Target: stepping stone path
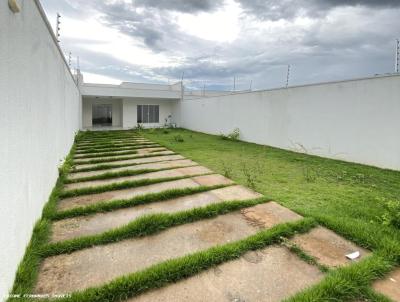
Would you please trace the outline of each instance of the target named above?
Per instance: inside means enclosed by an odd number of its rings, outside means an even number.
[[[400,268],[399,268],[390,273],[385,279],[376,281],[373,285],[374,290],[386,296],[394,301],[400,301]]]
[[[77,196],[62,198],[57,205],[57,212],[70,211],[76,209],[84,210],[88,206],[103,205],[140,197],[150,193],[161,194],[173,190],[201,188],[203,190],[172,199],[153,201],[134,206],[81,216],[75,216],[53,221],[50,244],[58,244],[88,236],[94,236],[117,230],[148,214],[165,213],[173,215],[214,204],[233,201],[242,202],[262,197],[259,193],[253,191],[186,158],[131,132],[115,132],[115,138],[108,132],[85,135],[77,142],[73,168],[68,176],[64,188],[65,194],[77,194]],[[64,294],[104,285],[119,277],[141,271],[162,262],[238,241],[283,223],[301,221],[303,217],[273,201],[269,201],[207,219],[201,219],[167,228],[151,235],[124,239],[109,244],[97,245],[45,258],[41,264],[34,294]],[[322,280],[325,274],[317,266],[306,263],[284,244],[272,245],[253,251],[249,251],[238,258],[161,288],[150,290],[126,301],[281,301]],[[312,257],[320,264],[333,268],[351,264],[345,255],[357,251],[362,253],[358,260],[367,256],[370,252],[359,247],[329,230],[318,226],[306,233],[296,235],[287,241]],[[398,270],[384,280],[375,283],[374,288],[392,298],[399,300],[400,271]],[[153,181],[146,185],[132,185],[119,189],[123,185],[145,180]],[[89,162],[100,160],[97,164]]]

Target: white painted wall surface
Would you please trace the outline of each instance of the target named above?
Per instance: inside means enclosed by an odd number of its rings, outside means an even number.
[[[73,142],[74,134],[79,128],[80,115],[79,92],[65,63],[34,0],[20,0],[22,11],[15,15],[9,10],[7,1],[0,1],[0,125],[1,144],[0,151],[0,272],[0,299],[1,301],[12,285],[16,270],[31,236],[34,223],[39,219],[43,206],[47,200],[58,176],[57,167],[68,152]]]
[[[81,85],[81,89],[82,95],[87,96],[94,96],[105,97],[109,96],[118,97],[123,97],[130,98],[128,97],[149,98],[158,98],[163,100],[174,99],[180,99],[181,95],[181,91],[176,89],[176,85],[168,85],[148,84],[128,83],[126,82],[120,85],[98,84],[85,83]]]
[[[230,133],[234,128],[239,127],[242,140],[302,152],[300,144],[311,154],[392,169],[400,170],[400,76],[397,75],[303,86],[281,89],[236,94],[192,100],[184,100],[176,111],[180,111],[180,126],[190,129],[211,134]]]

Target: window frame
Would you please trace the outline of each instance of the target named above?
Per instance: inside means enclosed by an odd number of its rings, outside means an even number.
[[[140,124],[158,124],[160,119],[159,118],[159,106],[161,105],[155,104],[139,104],[141,105],[137,105],[137,123]]]

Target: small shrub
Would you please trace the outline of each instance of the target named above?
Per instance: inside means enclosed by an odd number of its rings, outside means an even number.
[[[227,140],[230,138],[228,136],[222,133],[221,132],[220,137],[222,140]]]
[[[247,186],[252,189],[255,190],[256,188],[257,182],[259,182],[259,176],[260,176],[262,172],[258,166],[253,167],[249,167],[245,162],[242,162],[241,165],[241,170],[245,177]]]
[[[319,175],[317,171],[308,166],[303,166],[302,173],[303,171],[303,176],[306,182],[315,182]]]
[[[135,130],[140,131],[144,130],[144,128],[143,124],[139,123],[138,123],[135,128]]]
[[[390,225],[400,229],[400,200],[382,200],[386,203],[384,203],[385,208],[385,212],[382,216],[383,224],[386,225]]]
[[[174,136],[174,140],[177,142],[184,142],[184,141],[183,137],[179,134]]]
[[[234,141],[238,140],[240,135],[240,131],[239,128],[235,128],[230,134],[228,134],[229,139],[234,140]]]
[[[163,129],[163,133],[165,134],[169,134],[169,131],[167,129]]]
[[[224,162],[222,162],[222,167],[224,176],[228,178],[232,178],[232,167],[228,164],[227,164]]]
[[[235,128],[232,132],[226,135],[222,133],[220,134],[220,138],[224,140],[230,140],[237,141],[239,139],[240,135],[240,130],[239,128]]]

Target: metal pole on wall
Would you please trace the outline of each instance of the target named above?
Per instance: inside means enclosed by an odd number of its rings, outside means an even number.
[[[400,40],[398,39],[396,40],[396,44],[395,61],[395,72],[398,73],[399,73],[399,67],[400,51]]]
[[[60,20],[61,16],[58,12],[57,14],[56,27],[56,36],[57,42],[60,42],[59,38],[60,36],[60,26],[61,22]]]
[[[288,66],[287,72],[286,85],[286,89],[288,87],[289,83],[290,69],[291,65],[290,67],[290,63]]]

